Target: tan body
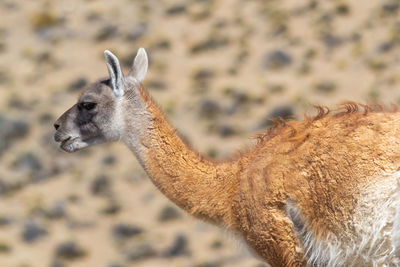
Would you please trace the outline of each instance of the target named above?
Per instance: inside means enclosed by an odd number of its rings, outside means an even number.
[[[395,112],[373,112],[365,106],[366,112],[358,111],[359,106],[351,103],[347,105],[347,112],[327,116],[321,108],[318,117],[300,122],[289,122],[272,130],[260,138],[259,144],[247,152],[231,160],[223,162],[212,162],[200,156],[184,144],[143,87],[135,74],[135,69],[140,71],[135,58],[134,71],[122,80],[123,95],[113,87],[118,81],[113,82],[111,87],[103,84],[88,88],[77,104],[94,101],[93,90],[98,92],[101,101],[112,98],[114,93],[117,98],[112,105],[113,114],[108,122],[104,119],[94,122],[102,132],[89,138],[73,137],[69,132],[84,132],[77,127],[65,126],[71,124],[71,117],[82,116],[71,107],[56,123],[56,140],[61,141],[64,149],[71,152],[81,148],[83,144],[99,143],[102,138],[109,142],[120,138],[134,153],[156,186],[172,201],[192,215],[201,219],[224,227],[241,236],[255,253],[272,266],[302,266],[306,264],[321,266],[374,266],[399,264],[400,230],[399,174],[400,164],[400,114]],[[108,66],[119,68],[118,60],[107,58]],[[109,75],[119,77],[115,70],[111,70]],[[97,125],[106,121],[108,126]],[[99,115],[93,114],[93,120]]]

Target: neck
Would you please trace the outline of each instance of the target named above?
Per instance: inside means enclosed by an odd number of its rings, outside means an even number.
[[[166,196],[177,205],[194,216],[209,222],[223,225],[229,228],[233,226],[233,217],[232,212],[233,200],[236,195],[238,184],[238,174],[240,167],[240,161],[221,163],[216,163],[205,159],[187,147],[143,88],[127,92],[123,108],[125,116],[125,128],[123,136],[124,142],[134,153],[152,181],[160,190]]]

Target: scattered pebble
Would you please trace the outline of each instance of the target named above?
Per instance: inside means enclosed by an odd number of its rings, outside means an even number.
[[[104,41],[110,39],[118,34],[118,28],[113,25],[106,25],[101,28],[100,29],[95,38],[98,41]]]
[[[188,241],[185,235],[181,234],[178,234],[175,238],[170,248],[168,248],[164,254],[165,257],[175,257],[189,255],[190,253],[188,246]]]
[[[68,85],[68,91],[72,92],[77,91],[81,91],[88,83],[87,79],[83,77],[79,77],[74,80]]]
[[[268,70],[280,70],[288,66],[292,63],[293,60],[291,55],[287,52],[282,50],[275,50],[270,52],[269,52],[264,56],[263,63],[264,68]]]
[[[33,172],[34,171],[39,171],[43,168],[39,158],[37,155],[31,152],[27,152],[18,156],[18,158],[14,161],[13,166],[14,168],[18,170],[29,171]]]
[[[323,80],[314,84],[314,89],[319,92],[324,93],[333,93],[337,86],[336,85],[333,81],[329,80]]]
[[[269,112],[261,122],[259,128],[265,128],[272,125],[273,124],[271,120],[272,119],[280,119],[278,118],[287,119],[293,119],[293,117],[294,115],[292,106],[278,106]]]
[[[58,245],[55,250],[55,257],[59,259],[68,260],[74,260],[85,257],[87,253],[86,252],[83,248],[74,241],[67,241]]]
[[[181,212],[176,208],[172,206],[168,205],[161,210],[161,211],[158,217],[158,221],[162,222],[166,222],[176,220],[181,218],[182,216]]]
[[[219,113],[221,109],[219,105],[216,101],[209,99],[204,99],[200,104],[200,109],[199,113],[201,117],[208,118],[208,119],[215,118]]]
[[[105,166],[106,165],[110,166],[115,164],[117,160],[116,156],[112,154],[107,154],[104,158],[103,156],[102,162]]]
[[[46,218],[49,219],[60,219],[65,217],[66,215],[66,205],[65,201],[59,200],[61,201],[55,201],[53,205],[43,211]]]
[[[90,189],[90,191],[93,195],[98,196],[109,196],[111,193],[111,181],[109,177],[104,175],[101,175],[97,177],[91,182]]]
[[[235,135],[237,131],[235,129],[232,125],[223,124],[219,126],[217,131],[220,136],[224,138],[229,137]]]
[[[135,244],[130,247],[126,250],[124,252],[125,258],[130,261],[135,261],[142,260],[154,257],[156,254],[155,250],[153,248],[150,244],[144,243],[140,243],[142,244]]]
[[[24,137],[27,135],[30,129],[30,125],[24,120],[15,118],[8,117],[2,114],[0,114],[0,155],[15,141]]]
[[[126,35],[126,39],[129,41],[136,41],[140,39],[145,35],[147,34],[148,30],[148,24],[146,23],[138,23],[131,28]]]
[[[203,52],[210,50],[214,50],[223,47],[227,46],[230,42],[229,38],[216,36],[212,36],[207,39],[203,41],[201,41],[195,44],[190,48],[190,53],[195,54]]]
[[[0,254],[4,254],[9,253],[13,250],[12,249],[11,245],[6,242],[7,241],[1,241],[0,239]]]
[[[172,16],[184,14],[186,10],[186,6],[183,4],[179,4],[172,6],[167,9],[166,12],[167,15]]]
[[[133,225],[121,223],[120,224],[114,225],[112,229],[112,234],[114,238],[115,239],[119,241],[121,240],[125,240],[131,238],[144,232],[144,230],[140,227]]]
[[[22,234],[22,238],[25,242],[30,243],[34,242],[48,234],[47,230],[36,222],[32,221],[28,221],[24,226],[24,228]]]

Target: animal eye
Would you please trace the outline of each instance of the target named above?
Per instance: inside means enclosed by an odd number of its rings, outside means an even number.
[[[91,110],[95,108],[97,104],[92,102],[81,102],[79,105],[79,107],[80,109]]]

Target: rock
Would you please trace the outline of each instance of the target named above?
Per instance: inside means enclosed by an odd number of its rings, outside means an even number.
[[[1,241],[0,239],[0,254],[5,254],[11,252],[12,248],[11,245],[10,245],[4,241]]]
[[[188,241],[185,235],[180,234],[178,235],[177,235],[171,247],[167,249],[165,253],[164,254],[165,257],[175,257],[179,256],[188,255],[190,254],[190,252],[188,248]]]
[[[132,261],[142,260],[154,257],[156,254],[155,250],[153,249],[151,245],[146,243],[141,243],[143,244],[136,244],[127,249],[124,253],[127,260]]]
[[[23,188],[23,187],[27,184],[22,181],[15,181],[5,182],[5,181],[0,179],[0,196],[4,196],[4,195],[13,193]]]
[[[24,137],[28,134],[30,127],[28,123],[26,121],[18,119],[7,117],[1,114],[0,115],[0,155],[16,140]]]
[[[213,241],[210,246],[211,249],[216,250],[214,249],[219,249],[223,247],[223,243],[222,241],[218,239],[218,240]]]
[[[339,3],[335,8],[337,14],[342,15],[348,15],[350,13],[350,9],[348,5],[344,3]]]
[[[25,101],[23,101],[20,97],[16,96],[12,96],[14,97],[9,98],[7,105],[10,109],[20,110],[31,111],[32,109],[32,107],[29,102]],[[1,77],[1,72],[0,75]]]
[[[148,31],[148,25],[145,23],[139,23],[132,27],[126,36],[126,39],[130,41],[136,41],[143,37]]]
[[[120,212],[121,209],[121,205],[114,199],[109,199],[106,204],[100,211],[102,214],[107,215],[114,215]]]
[[[118,31],[117,27],[116,27],[112,25],[105,25],[100,29],[95,38],[98,41],[104,41],[113,37],[117,35]]]
[[[221,109],[219,105],[216,101],[210,99],[206,99],[202,101],[200,105],[200,110],[199,112],[201,117],[208,118],[214,118],[217,116]]]
[[[0,181],[0,196],[7,194],[9,190],[8,184],[5,181],[1,180]]]
[[[0,84],[5,84],[11,81],[11,78],[9,73],[5,70],[0,70]]]
[[[231,95],[232,99],[232,103],[230,107],[226,110],[227,114],[232,115],[236,113],[242,107],[246,104],[250,102],[251,98],[250,99],[249,95],[244,92],[238,91],[234,89],[228,93]]]
[[[54,267],[66,267],[66,265],[62,262],[56,259],[51,263],[51,265],[49,266]]]
[[[78,230],[93,229],[95,226],[96,228],[96,222],[91,220],[83,219],[79,219],[68,217],[67,218],[67,227],[73,230]]]
[[[186,6],[183,4],[177,4],[171,7],[166,10],[166,14],[170,16],[184,14],[182,13],[186,12]]]
[[[39,122],[40,124],[46,126],[44,127],[48,127],[48,125],[54,121],[55,121],[55,119],[53,115],[54,114],[52,114],[48,112],[44,112],[46,113],[42,113],[39,118]],[[53,135],[53,132],[52,133]]]
[[[13,221],[13,219],[9,217],[5,216],[0,216],[0,227],[2,227],[10,225]],[[1,192],[0,194],[1,196]]]
[[[106,155],[102,160],[102,162],[104,165],[108,165],[110,166],[115,164],[116,160],[117,160],[115,156],[111,154]]]
[[[22,239],[26,242],[31,243],[36,241],[44,236],[48,234],[47,230],[35,222],[34,221],[30,221],[25,224],[24,229],[22,233]]]
[[[137,226],[126,224],[121,223],[113,226],[112,233],[113,237],[117,240],[123,240],[131,238],[142,233],[143,233],[144,230],[141,228]]]
[[[170,40],[163,38],[156,40],[150,45],[149,49],[150,53],[154,52],[158,50],[167,50],[171,48],[171,44]]]
[[[399,1],[395,0],[390,0],[385,2],[384,2],[382,6],[382,11],[387,14],[397,14],[399,9]]]
[[[182,217],[181,213],[175,207],[171,206],[167,205],[169,206],[165,206],[161,211],[158,217],[158,221],[161,222],[166,222],[179,219]]]
[[[109,267],[125,267],[126,265],[121,264],[117,263],[110,263],[106,266]]]
[[[283,93],[286,89],[284,85],[280,84],[272,84],[268,86],[268,92],[272,94],[279,94]]]
[[[203,41],[199,42],[195,44],[190,48],[190,52],[193,54],[204,52],[209,50],[213,50],[226,46],[230,43],[229,39],[226,37],[212,36],[207,39]]]
[[[279,70],[284,68],[288,66],[292,63],[292,56],[287,52],[280,50],[275,50],[268,53],[264,56],[263,65],[265,69],[272,70]]]
[[[146,86],[151,90],[165,90],[167,87],[166,83],[160,80],[151,80],[147,82]]]
[[[318,82],[314,85],[314,89],[322,93],[332,93],[336,89],[336,85],[333,81],[327,80],[323,80],[319,82]]]
[[[279,106],[281,107],[274,108],[269,114],[270,117],[273,118],[279,118],[288,119],[292,118],[293,114],[293,110],[291,106]]]
[[[36,172],[42,170],[42,165],[39,159],[36,155],[31,152],[28,152],[21,155],[14,161],[13,166],[16,169],[25,171]]]
[[[235,128],[229,125],[224,124],[219,126],[218,127],[218,134],[222,137],[229,137],[235,134],[236,134],[236,130],[234,129]]]
[[[219,262],[204,262],[206,263],[202,263],[194,265],[194,267],[222,267],[223,265]]]
[[[209,69],[199,69],[192,74],[192,78],[194,83],[194,90],[199,93],[203,93],[208,90],[209,85],[210,80],[215,77],[215,72]]]
[[[111,183],[109,177],[104,175],[100,175],[93,180],[90,186],[90,191],[93,195],[98,196],[109,196],[111,193]]]
[[[85,256],[86,256],[86,251],[75,242],[73,241],[67,241],[58,245],[55,251],[55,257],[59,259],[68,260],[73,260],[81,258]]]
[[[31,17],[31,23],[36,31],[38,31],[46,29],[60,25],[64,20],[53,11],[53,9],[47,8],[45,9],[44,9],[40,12],[34,13]]]
[[[44,211],[45,217],[49,219],[60,219],[65,217],[66,215],[66,205],[64,201],[56,201],[52,206]]]
[[[203,82],[215,77],[215,73],[212,71],[208,69],[200,69],[194,73],[192,77],[195,82]]]
[[[292,119],[294,114],[291,106],[279,106],[275,108],[270,112],[267,115],[262,121],[260,124],[260,128],[264,128],[269,126],[273,124],[271,120],[272,119],[280,119],[278,118],[287,119]]]
[[[329,34],[325,34],[322,36],[322,40],[326,47],[328,47],[330,49],[336,48],[336,47],[340,46],[343,42],[342,38],[341,38],[337,36],[332,34],[333,33],[327,33]]]
[[[385,42],[379,45],[377,50],[381,53],[385,53],[391,51],[394,47],[395,46],[394,42]]]
[[[86,78],[82,77],[78,77],[68,85],[68,91],[72,92],[76,91],[80,91],[82,89],[86,86],[88,82]]]

